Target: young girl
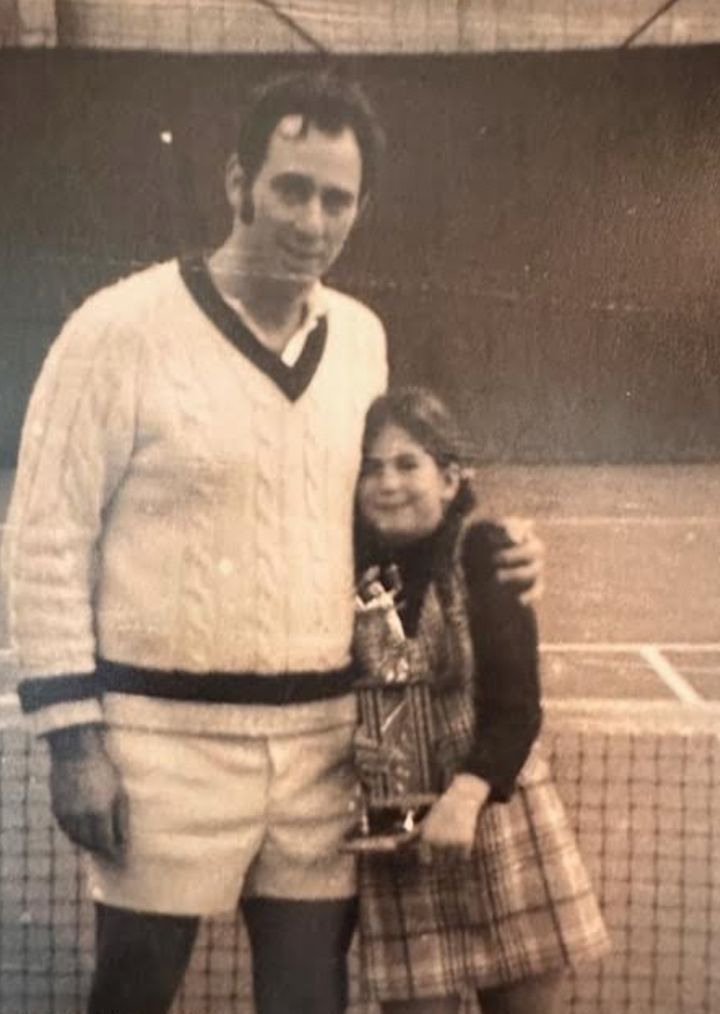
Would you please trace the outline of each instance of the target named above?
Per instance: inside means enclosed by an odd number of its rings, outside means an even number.
[[[361,574],[369,567],[402,587],[395,601],[405,635],[409,675],[427,674],[431,678],[435,758],[440,768],[443,790],[422,823],[419,842],[388,854],[363,854],[360,861],[360,934],[363,985],[386,1014],[455,1014],[468,991],[476,991],[483,1014],[547,1014],[554,1010],[563,969],[583,959],[600,957],[608,948],[605,927],[565,814],[536,741],[541,723],[536,622],[532,609],[493,579],[492,556],[499,548],[500,528],[472,518],[475,500],[463,467],[463,444],[444,405],[428,391],[409,389],[381,397],[369,408],[364,437],[363,466],[358,488],[358,552]],[[361,772],[378,770],[364,742],[359,753]],[[358,658],[368,657],[358,643]]]

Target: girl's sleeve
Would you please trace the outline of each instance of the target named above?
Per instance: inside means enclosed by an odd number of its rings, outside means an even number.
[[[126,468],[134,443],[138,343],[122,332],[91,302],[74,314],[51,349],[31,397],[23,429],[19,459],[3,543],[3,569],[6,581],[11,639],[24,678],[19,687],[21,703],[35,733],[42,734],[67,726],[100,721],[102,717],[94,679],[96,649],[93,608],[97,549],[101,535],[103,513]]]
[[[475,663],[476,724],[474,744],[463,769],[489,782],[492,801],[507,801],[514,791],[516,779],[540,730],[541,718],[537,623],[533,609],[520,603],[516,590],[498,583],[492,557],[497,545],[497,527],[489,522],[477,522],[467,531],[462,548],[462,560],[468,593],[468,611]]]

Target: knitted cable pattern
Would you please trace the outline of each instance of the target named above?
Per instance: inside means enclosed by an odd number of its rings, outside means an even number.
[[[214,536],[212,447],[209,440],[212,412],[211,393],[203,383],[190,335],[181,329],[178,333],[179,341],[168,342],[160,361],[171,391],[170,403],[174,416],[169,425],[181,435],[183,455],[177,466],[187,468],[190,503],[176,502],[175,509],[184,515],[185,523],[178,598],[179,620],[172,628],[176,642],[174,667],[201,672],[211,667],[214,632],[214,606],[212,591],[214,573],[213,546]]]
[[[309,572],[313,576],[308,588],[310,611],[309,616],[311,629],[318,632],[320,644],[325,645],[329,640],[330,609],[324,608],[322,579],[328,568],[327,541],[323,527],[319,522],[326,513],[326,495],[327,463],[321,438],[322,428],[322,411],[318,399],[312,394],[308,400],[303,437],[304,459],[304,505],[308,516],[314,519],[308,544]],[[325,653],[321,653],[324,666],[329,664]]]
[[[9,514],[6,564],[9,576],[10,623],[18,647],[21,666],[29,673],[93,672],[94,666],[94,639],[91,597],[96,575],[94,547],[99,534],[101,508],[114,491],[132,450],[134,417],[133,404],[141,346],[132,334],[120,331],[108,317],[104,299],[98,299],[70,320],[52,350],[31,400],[21,442],[21,461]]]
[[[352,619],[351,514],[364,412],[385,384],[384,336],[378,320],[358,302],[328,289],[328,334],[323,356],[300,397],[293,400],[222,333],[194,299],[173,263],[150,268],[97,294],[73,316],[50,353],[33,396],[24,435],[4,554],[8,565],[13,633],[25,674],[47,677],[93,672],[96,654],[115,662],[159,671],[284,673],[342,668],[348,661]],[[192,729],[215,720],[226,730],[242,726],[242,707],[221,714],[193,704],[114,694],[103,706],[113,721],[155,728]],[[103,717],[96,699],[57,701],[57,694],[38,717],[37,730]]]
[[[283,534],[278,524],[280,515],[283,479],[281,468],[282,422],[282,404],[267,391],[254,404],[253,418],[256,437],[254,515],[255,604],[257,608],[254,634],[256,667],[261,671],[287,668],[286,658],[277,658],[286,639],[278,629],[285,617],[283,598],[287,591],[282,570]]]

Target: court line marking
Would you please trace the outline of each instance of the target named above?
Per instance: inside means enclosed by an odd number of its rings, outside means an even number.
[[[539,526],[601,526],[615,524],[638,524],[658,526],[711,526],[720,524],[720,516],[698,515],[676,516],[669,517],[650,515],[571,515],[563,516],[553,515],[547,516],[529,513],[528,516]]]
[[[538,649],[543,653],[555,653],[559,654],[586,653],[611,654],[615,653],[628,654],[642,654],[643,650],[651,645],[646,642],[542,642]],[[720,642],[653,642],[653,647],[662,652],[671,651],[681,653],[720,654]],[[0,648],[0,663],[14,661],[17,656],[12,648]]]
[[[656,707],[661,709],[666,708],[673,703],[669,701],[643,697],[639,698],[631,697],[626,698],[593,696],[589,697],[575,696],[571,697],[547,697],[544,703],[552,707],[595,706],[599,704],[622,709],[625,705],[652,708]],[[12,692],[0,693],[0,708],[9,708],[14,709],[19,706],[17,695]],[[702,701],[702,703],[711,705],[716,708],[720,708],[720,701]]]
[[[546,728],[567,731],[575,730],[583,734],[601,731],[618,734],[649,735],[669,733],[694,736],[700,733],[717,737],[719,733],[720,701],[707,702],[701,707],[685,704],[673,698],[662,701],[641,699],[620,700],[612,698],[579,698],[549,699],[544,700],[544,709],[548,722]]]
[[[720,701],[710,701],[700,700],[701,708],[683,701],[683,710],[678,711],[678,702],[673,699],[643,698],[626,698],[595,696],[591,697],[579,696],[567,697],[544,696],[543,709],[566,712],[591,710],[622,713],[627,710],[636,711],[642,715],[673,715],[684,714],[688,716],[700,713],[713,712],[720,714]]]
[[[602,653],[607,652],[638,653],[651,642],[588,642],[544,642],[540,644],[540,650],[546,652],[568,653],[589,651]],[[652,645],[662,651],[710,653],[720,652],[720,642],[652,642]],[[0,661],[11,660],[15,658],[14,649],[5,647],[0,649]]]
[[[696,705],[705,703],[704,699],[700,696],[690,684],[675,668],[657,647],[653,645],[647,645],[640,652],[641,656],[655,673],[670,690],[684,703]]]
[[[645,648],[652,646],[661,651],[709,653],[720,653],[720,643],[710,642],[655,642],[651,645],[647,642],[545,642],[540,645],[540,651],[544,653],[576,653],[591,652],[612,654],[613,653],[641,653]]]
[[[521,517],[531,519],[535,524],[546,526],[599,526],[615,524],[640,524],[656,526],[677,526],[686,525],[715,526],[720,525],[720,515],[674,515],[670,516],[658,515],[627,514],[611,515],[547,515],[528,511],[520,513]],[[7,525],[3,520],[0,524],[0,535]]]

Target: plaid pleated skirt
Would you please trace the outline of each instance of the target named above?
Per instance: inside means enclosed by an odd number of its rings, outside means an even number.
[[[516,792],[508,803],[487,804],[479,820],[475,850],[468,860],[434,858],[425,862],[411,847],[392,854],[362,856],[360,864],[360,927],[361,987],[366,998],[381,1001],[461,995],[473,990],[513,983],[535,975],[603,956],[610,948],[606,928],[578,848],[544,758],[536,746],[518,779]]]

